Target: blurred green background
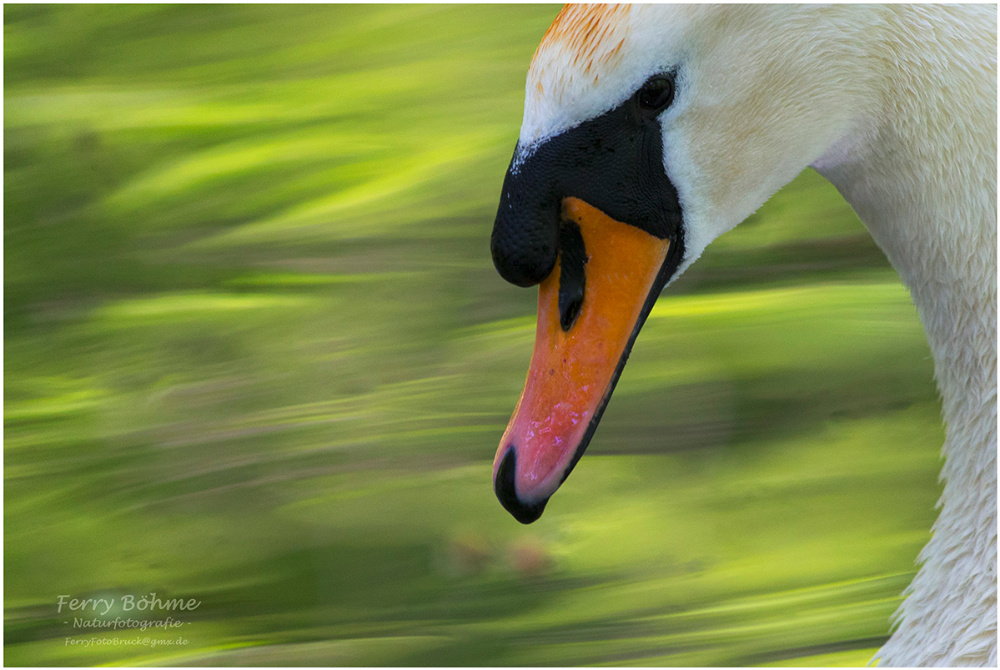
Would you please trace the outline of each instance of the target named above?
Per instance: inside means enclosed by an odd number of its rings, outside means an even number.
[[[655,307],[587,455],[537,524],[521,527],[495,501],[490,482],[492,455],[524,381],[533,339],[535,291],[510,287],[494,271],[487,245],[502,178],[518,133],[526,68],[556,6],[140,6],[4,5],[4,535],[6,664],[419,665],[586,665],[865,664],[883,640],[934,517],[942,430],[928,349],[908,295],[857,219],[831,186],[808,170],[741,226],[717,241]],[[180,613],[182,645],[177,632],[82,630],[56,608],[58,596],[119,598],[152,593],[200,600],[198,609]]]

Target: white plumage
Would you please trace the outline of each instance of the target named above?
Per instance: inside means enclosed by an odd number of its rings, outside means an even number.
[[[920,313],[934,359],[946,427],[942,478],[945,484],[933,537],[920,555],[921,566],[897,615],[897,629],[877,657],[891,665],[996,665],[996,6],[733,5],[720,7],[647,5],[628,7],[566,7],[543,39],[530,68],[518,156],[529,156],[537,144],[622,103],[652,74],[673,68],[678,72],[676,101],[661,115],[665,171],[677,190],[684,214],[685,256],[677,275],[696,260],[714,238],[738,224],[805,167],[812,165],[841,191],[898,271]]]

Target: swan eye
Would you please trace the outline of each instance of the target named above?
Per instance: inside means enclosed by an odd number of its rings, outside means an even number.
[[[672,77],[660,75],[650,79],[640,88],[636,95],[639,107],[645,112],[659,112],[669,106],[674,96],[674,85]]]

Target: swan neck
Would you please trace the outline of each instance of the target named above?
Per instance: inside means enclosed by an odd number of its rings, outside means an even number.
[[[996,509],[996,382],[996,16],[992,16],[992,30],[967,30],[974,22],[960,12],[976,10],[951,6],[932,10],[945,14],[935,40],[918,39],[921,32],[908,30],[903,19],[891,18],[880,28],[886,47],[873,49],[873,60],[881,69],[881,104],[853,136],[838,142],[813,166],[843,193],[908,287],[926,333],[935,364],[935,378],[941,395],[946,430],[941,477],[944,485],[932,538],[920,555],[921,566],[898,613],[898,629],[879,654],[884,665],[996,665]],[[948,30],[949,12],[957,14],[955,30]]]

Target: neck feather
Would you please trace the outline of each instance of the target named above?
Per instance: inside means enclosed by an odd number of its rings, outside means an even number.
[[[899,627],[878,656],[891,665],[996,665],[996,471],[996,118],[995,13],[979,35],[956,7],[925,9],[944,12],[933,19],[941,28],[932,40],[924,39],[908,17],[892,16],[881,29],[881,38],[872,55],[885,68],[880,115],[858,126],[866,130],[835,147],[814,166],[842,191],[908,287],[921,318],[935,362],[935,375],[942,398],[946,432],[942,477],[944,488],[932,539],[920,554],[921,567],[898,614]],[[957,20],[955,31],[947,30],[947,21]]]

